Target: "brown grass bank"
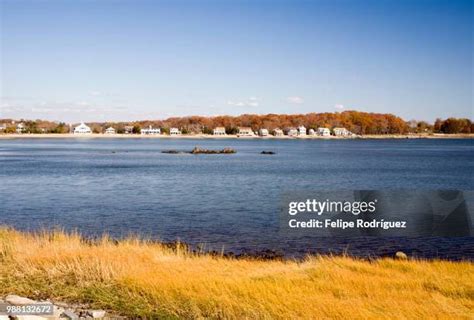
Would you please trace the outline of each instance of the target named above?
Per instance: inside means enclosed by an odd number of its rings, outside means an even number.
[[[380,259],[372,262],[345,257],[309,257],[303,261],[269,261],[228,258],[193,254],[183,249],[171,249],[159,244],[133,239],[114,242],[106,237],[94,244],[85,241],[79,235],[56,232],[32,234],[22,233],[4,227],[0,229],[0,295],[17,294],[39,299],[44,298],[60,301],[86,303],[96,308],[105,308],[130,317],[162,318],[265,319],[382,319],[455,319],[472,319],[474,314],[474,263],[460,262]]]

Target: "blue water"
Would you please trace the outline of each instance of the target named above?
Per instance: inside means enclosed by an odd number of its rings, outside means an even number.
[[[278,232],[279,203],[283,192],[297,190],[382,189],[451,189],[474,190],[474,140],[294,140],[213,139],[206,140],[176,139],[72,139],[30,139],[0,140],[0,224],[7,224],[22,230],[34,230],[59,226],[69,230],[76,229],[91,237],[106,232],[117,238],[131,233],[166,241],[181,240],[194,245],[203,244],[209,249],[243,252],[250,252],[270,249],[289,255],[308,252],[340,252],[345,250],[357,255],[389,255],[394,250],[402,249],[421,256],[435,256],[453,258],[474,257],[472,238],[441,241],[427,241],[370,239],[360,243],[346,240],[322,239],[303,242],[282,238]],[[213,149],[231,147],[237,150],[236,154],[220,155],[163,154],[163,149],[190,150],[195,146]],[[276,155],[260,155],[263,150],[275,151]]]

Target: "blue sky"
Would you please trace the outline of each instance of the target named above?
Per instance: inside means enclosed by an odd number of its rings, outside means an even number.
[[[167,118],[171,116],[258,113],[299,113],[353,110],[394,113],[408,120],[413,118],[432,121],[437,117],[455,116],[473,118],[473,1],[362,1],[224,1],[18,1],[0,0],[1,20],[1,96],[0,117],[33,118],[68,121],[106,121]]]

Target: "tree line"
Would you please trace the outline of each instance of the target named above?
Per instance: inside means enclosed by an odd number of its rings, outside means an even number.
[[[133,133],[139,133],[141,128],[152,126],[156,128],[161,128],[164,133],[168,132],[170,128],[175,127],[181,129],[183,133],[200,133],[211,134],[214,127],[225,127],[227,134],[236,134],[239,127],[250,127],[255,131],[261,128],[265,128],[271,131],[277,128],[285,130],[303,125],[308,129],[343,127],[356,134],[396,134],[419,133],[444,133],[448,134],[461,133],[474,133],[474,123],[468,119],[450,118],[443,120],[438,118],[433,125],[425,121],[405,121],[399,117],[392,114],[371,113],[355,111],[343,111],[345,112],[296,114],[291,115],[285,114],[268,114],[264,115],[248,114],[237,116],[220,116],[208,117],[200,116],[174,117],[163,120],[149,120],[130,122],[99,122],[87,123],[95,133],[100,133],[110,126],[114,127],[118,133],[124,133],[127,127],[131,127]],[[64,123],[59,123],[41,120],[22,120],[14,122],[10,119],[4,119],[0,121],[0,127],[4,122],[7,126],[5,133],[14,132],[17,123],[22,122],[27,133],[70,133],[70,126]]]
[[[391,114],[383,114],[352,111],[346,111],[339,113],[315,113],[290,115],[286,114],[269,114],[265,115],[247,114],[236,116],[225,116],[205,117],[201,116],[175,117],[159,121],[140,121],[135,123],[142,127],[147,127],[151,125],[155,127],[166,128],[176,127],[187,132],[193,132],[212,133],[212,129],[216,127],[225,127],[226,133],[231,134],[237,133],[239,127],[250,127],[255,131],[261,128],[265,128],[271,131],[277,128],[284,130],[291,128],[295,128],[302,125],[309,129],[316,129],[320,127],[334,128],[335,127],[344,127],[354,133],[359,134],[400,134],[407,133],[409,128],[406,122],[401,118]]]
[[[435,124],[430,124],[424,121],[420,121],[412,120],[408,122],[409,127],[409,131],[415,133],[433,133],[456,134],[465,134],[474,133],[474,123],[470,119],[464,118],[451,118],[453,117],[444,120],[439,118],[433,123]]]

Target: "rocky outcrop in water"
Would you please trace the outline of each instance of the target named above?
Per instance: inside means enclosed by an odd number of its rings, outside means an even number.
[[[173,154],[186,154],[184,153],[191,154],[233,154],[237,152],[234,149],[230,148],[225,148],[221,150],[215,150],[205,149],[197,147],[196,146],[193,150],[189,151],[170,150],[166,150],[162,151],[162,153]]]
[[[202,149],[198,147],[195,147],[191,152],[191,154],[232,154],[237,152],[234,149],[230,148],[225,148],[221,150],[216,150]]]

